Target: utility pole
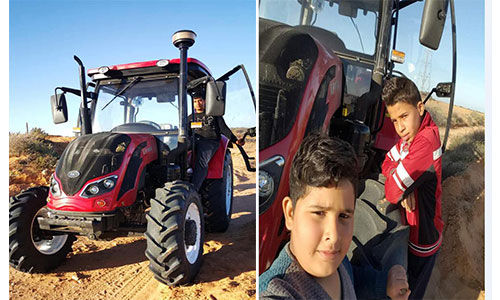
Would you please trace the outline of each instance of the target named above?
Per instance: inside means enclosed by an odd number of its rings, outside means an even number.
[[[417,65],[421,66],[421,68],[417,77],[417,84],[419,84],[420,91],[423,92],[429,92],[430,90],[430,84],[432,65],[432,53],[430,49],[426,48],[425,48],[419,64]]]

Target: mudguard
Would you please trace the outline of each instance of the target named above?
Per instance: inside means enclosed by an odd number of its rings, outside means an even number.
[[[210,161],[208,165],[208,171],[206,179],[218,179],[222,178],[223,172],[224,163],[224,159],[227,148],[228,148],[229,140],[226,136],[222,135],[221,134],[220,144],[219,142],[219,147],[214,155]]]

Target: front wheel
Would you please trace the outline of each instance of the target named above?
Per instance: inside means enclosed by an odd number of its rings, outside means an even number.
[[[204,234],[204,224],[202,207],[199,196],[191,184],[180,181],[175,181],[167,184],[162,188],[157,188],[155,198],[151,200],[151,208],[147,216],[147,229],[146,234],[147,244],[146,255],[150,261],[149,269],[155,274],[155,278],[161,282],[170,286],[182,285],[191,282],[199,272],[202,261]]]
[[[10,198],[9,207],[9,261],[10,265],[18,270],[25,272],[45,272],[58,266],[65,260],[67,255],[72,249],[72,243],[76,240],[73,234],[57,234],[40,229],[37,219],[38,216],[42,214],[45,208],[48,191],[48,187],[36,187],[23,192],[16,196]]]
[[[207,179],[203,184],[201,191],[206,212],[205,214],[206,218],[206,227],[208,232],[224,232],[228,229],[231,218],[233,199],[233,168],[231,155],[229,151],[226,151],[223,170],[223,177],[220,179]]]

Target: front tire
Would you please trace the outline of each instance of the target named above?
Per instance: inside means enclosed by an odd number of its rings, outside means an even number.
[[[20,271],[24,272],[33,273],[46,272],[58,266],[65,260],[67,255],[72,249],[72,245],[76,238],[71,234],[54,235],[47,231],[41,230],[38,225],[37,216],[41,214],[45,206],[48,193],[48,187],[35,187],[22,192],[16,196],[10,197],[9,208],[9,261],[10,265]]]
[[[223,175],[221,179],[206,179],[201,189],[205,211],[205,218],[206,222],[205,225],[208,232],[224,232],[228,229],[232,214],[233,192],[233,168],[231,155],[229,151],[226,151],[224,162]]]
[[[147,216],[147,229],[146,234],[147,244],[146,255],[150,261],[149,267],[159,281],[170,286],[182,285],[192,282],[199,271],[202,261],[204,237],[204,227],[203,212],[199,196],[191,184],[180,181],[166,183],[163,188],[157,188],[155,198],[151,200],[151,208]]]

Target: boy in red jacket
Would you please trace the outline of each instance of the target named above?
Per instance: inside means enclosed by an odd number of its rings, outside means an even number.
[[[410,299],[422,299],[432,272],[438,250],[442,241],[443,222],[441,218],[441,183],[442,167],[441,156],[442,152],[438,128],[425,108],[416,85],[410,80],[406,78],[394,77],[386,82],[382,94],[382,98],[385,103],[392,122],[401,140],[387,152],[382,168],[382,172],[387,179],[385,183],[385,194],[388,201],[395,204],[400,203],[405,210],[406,220],[410,228],[408,264],[408,274],[411,293]]]

